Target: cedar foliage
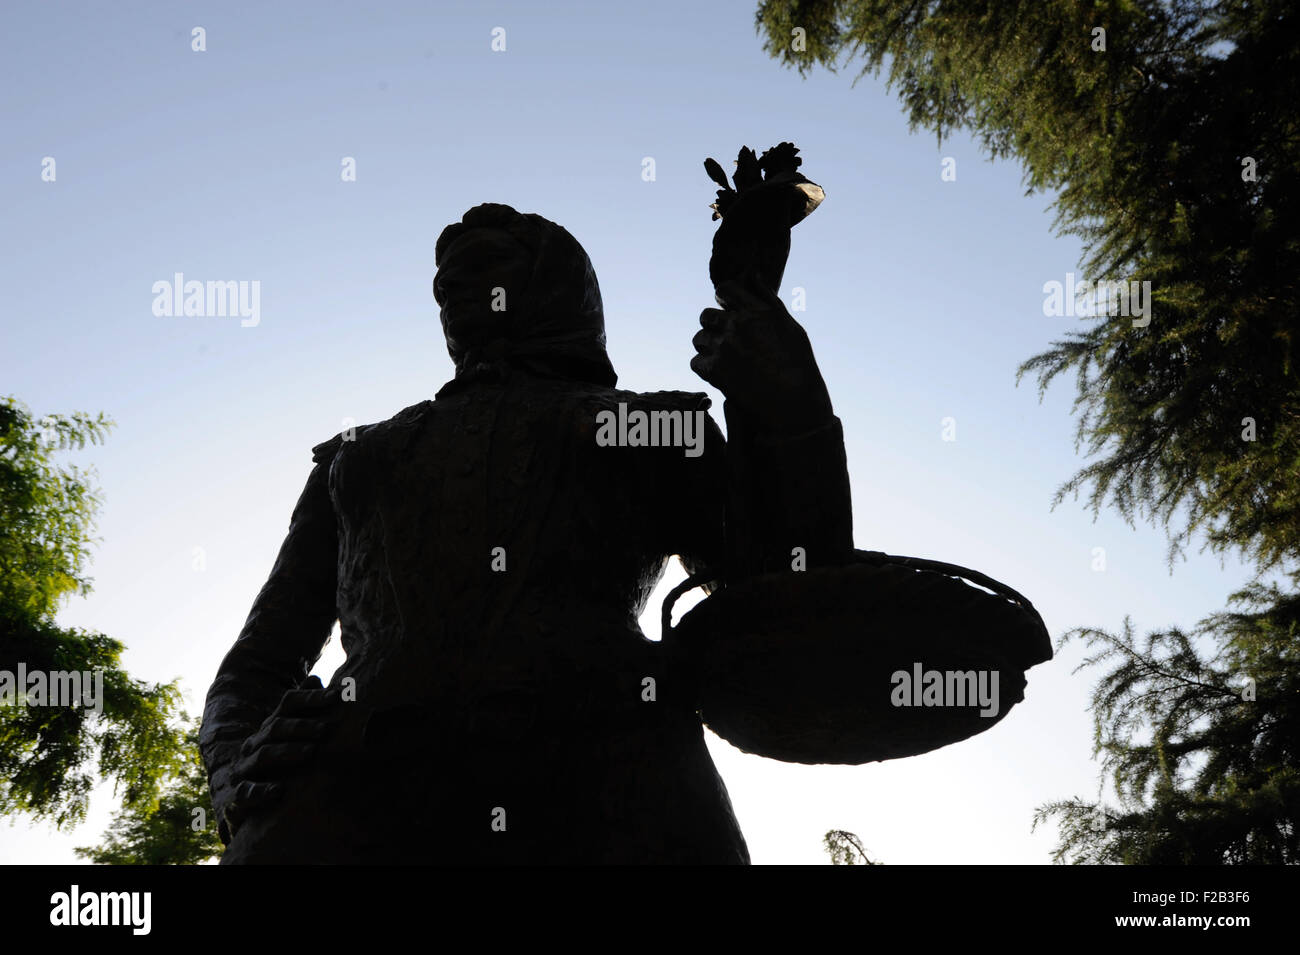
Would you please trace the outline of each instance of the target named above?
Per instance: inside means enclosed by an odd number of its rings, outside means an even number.
[[[1122,801],[1118,810],[1078,798],[1040,807],[1035,824],[1054,817],[1061,823],[1057,862],[1296,862],[1297,758],[1296,560],[1300,553],[1300,387],[1293,361],[1299,267],[1300,9],[1288,0],[988,0],[762,0],[755,21],[768,53],[802,73],[856,61],[863,75],[885,74],[915,128],[944,137],[967,131],[990,157],[1018,160],[1028,194],[1051,193],[1057,233],[1080,237],[1086,279],[1151,282],[1150,324],[1103,315],[1024,362],[1018,376],[1035,375],[1041,395],[1058,375],[1074,376],[1078,445],[1090,460],[1058,490],[1054,504],[1083,490],[1094,513],[1111,506],[1129,522],[1151,521],[1168,532],[1170,565],[1197,535],[1215,552],[1238,551],[1262,576],[1229,599],[1247,609],[1211,615],[1190,634],[1170,627],[1136,641],[1129,620],[1119,635],[1084,627],[1065,634],[1093,649],[1084,666],[1111,667],[1092,693],[1097,749]],[[1264,572],[1278,572],[1280,583],[1262,584]]]

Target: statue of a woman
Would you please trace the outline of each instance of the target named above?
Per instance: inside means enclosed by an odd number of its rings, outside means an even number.
[[[229,863],[639,863],[746,863],[748,851],[704,742],[700,716],[657,644],[642,635],[637,621],[671,554],[724,583],[789,568],[797,547],[808,567],[841,563],[852,551],[849,485],[841,430],[805,333],[755,273],[723,280],[717,290],[726,309],[704,309],[692,367],[727,396],[725,441],[702,393],[621,391],[606,353],[601,295],[590,260],[568,231],[545,219],[497,204],[475,206],[438,238],[434,290],[456,375],[433,399],[321,444],[275,566],[207,696],[201,743]],[[624,433],[621,442],[598,441],[599,423],[612,413],[666,422],[700,414],[703,451]],[[347,660],[325,688],[308,675],[337,619]]]

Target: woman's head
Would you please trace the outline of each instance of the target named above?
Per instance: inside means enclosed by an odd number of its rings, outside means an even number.
[[[598,283],[590,260],[581,246],[564,228],[538,215],[520,213],[509,206],[488,203],[471,208],[460,221],[446,227],[436,242],[434,290],[450,352],[459,372],[481,360],[506,357],[537,372],[612,385],[617,379],[605,351],[603,311]]]

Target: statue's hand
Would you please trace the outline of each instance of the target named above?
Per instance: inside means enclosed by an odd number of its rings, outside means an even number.
[[[708,276],[718,290],[729,282],[743,278],[749,270],[755,271],[764,286],[779,290],[791,247],[791,205],[794,200],[789,184],[771,184],[748,189],[731,205],[713,237]]]
[[[751,271],[741,279],[719,283],[716,296],[723,308],[705,308],[699,317],[702,328],[692,340],[698,354],[690,361],[693,370],[751,416],[756,426],[780,433],[799,433],[823,423],[832,416],[831,402],[806,333],[786,309],[778,296]]]
[[[310,761],[317,752],[320,742],[332,728],[331,712],[338,699],[338,690],[324,689],[318,677],[313,676],[300,688],[286,692],[275,710],[254,734],[244,741],[228,778],[220,793],[214,789],[213,802],[219,821],[231,839],[249,815],[275,802],[283,794],[283,779]]]

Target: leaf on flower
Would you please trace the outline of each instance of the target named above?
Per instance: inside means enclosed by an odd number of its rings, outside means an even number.
[[[744,191],[762,184],[762,176],[757,158],[753,150],[747,147],[742,147],[739,152],[737,160],[737,168],[733,177],[737,191]]]
[[[731,191],[731,187],[728,182],[726,175],[720,164],[712,158],[705,158],[704,163],[706,172],[713,181],[727,191]]]

